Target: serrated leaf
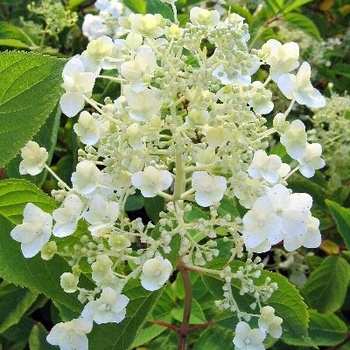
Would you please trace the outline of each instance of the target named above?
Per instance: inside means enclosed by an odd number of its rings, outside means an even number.
[[[347,326],[339,317],[334,314],[321,314],[314,310],[309,310],[310,321],[309,330],[308,328],[309,335],[313,342],[318,346],[332,346],[336,345],[340,343],[346,338],[347,334]],[[288,344],[296,346],[305,346],[305,342],[301,341],[303,339],[287,336],[282,339]]]
[[[61,112],[57,105],[43,125],[39,131],[32,139],[37,142],[40,146],[45,148],[49,154],[47,164],[50,164],[55,148],[57,141],[57,135],[59,127],[60,122]],[[19,175],[19,165],[22,159],[20,155],[18,155],[9,162],[6,168],[6,176],[9,178],[18,178],[25,179],[33,183],[40,188],[41,188],[47,176],[47,171],[45,170],[36,176],[24,175]]]
[[[284,20],[295,28],[303,30],[303,31],[317,39],[320,40],[321,38],[318,28],[312,20],[306,16],[302,15],[303,14],[292,12],[294,13],[288,13],[283,16]]]
[[[315,309],[321,313],[326,313],[333,312],[341,308],[341,307],[344,302],[350,278],[350,266],[346,260],[339,256],[328,256],[323,261],[319,267],[311,273],[301,292],[309,306]]]
[[[2,333],[13,325],[18,323],[38,297],[37,293],[34,293],[28,289],[19,288],[12,284],[9,284],[3,281],[0,285],[0,311],[1,309],[0,318],[0,333]]]
[[[61,75],[65,60],[58,58],[23,52],[0,52],[0,78],[1,82],[0,89],[0,167],[6,165],[19,151],[38,131],[57,104],[59,98],[62,92],[61,84],[62,80]]]
[[[72,270],[63,258],[56,256],[51,261],[44,261],[38,255],[30,259],[24,258],[20,249],[20,244],[11,238],[10,233],[14,226],[21,223],[24,206],[30,201],[45,211],[50,212],[57,207],[56,202],[45,194],[34,185],[24,180],[13,179],[0,181],[0,277],[12,283],[28,288],[37,293],[42,293],[67,307],[77,311],[81,311],[82,306],[75,296],[67,294],[62,290],[59,284],[61,273]]]
[[[350,210],[349,208],[345,208],[337,203],[329,200],[325,200],[326,204],[331,213],[334,218],[335,219],[338,230],[342,237],[343,238],[348,250],[350,250]]]
[[[151,313],[154,306],[162,292],[162,290],[151,292],[146,291],[140,286],[136,286],[128,290],[125,290],[125,294],[131,299],[126,309],[127,311],[126,318],[121,323],[117,324],[94,325],[92,332],[88,335],[89,341],[89,350],[128,350],[130,347],[146,320],[148,315]]]

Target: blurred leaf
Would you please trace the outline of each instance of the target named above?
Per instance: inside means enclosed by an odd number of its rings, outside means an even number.
[[[148,198],[144,198],[144,204],[146,212],[148,216],[152,221],[153,223],[157,223],[159,220],[159,213],[165,209],[165,202],[163,198],[159,196],[155,196],[157,197]]]
[[[283,8],[284,4],[284,0],[266,0],[264,1],[267,8],[272,14],[276,14],[281,12]]]
[[[61,87],[61,73],[65,60],[52,57],[29,53],[21,52],[0,52],[0,78],[1,82],[0,89],[0,167],[6,165],[32,137],[36,134],[56,105],[62,92]]]
[[[285,21],[294,27],[301,30],[319,40],[321,39],[321,37],[318,29],[314,22],[308,17],[303,15],[302,14],[293,12],[294,13],[288,13],[285,15],[283,17]]]
[[[330,211],[336,222],[337,227],[339,232],[344,240],[348,250],[350,250],[350,210],[349,208],[345,208],[337,203],[326,199],[326,203]]]
[[[286,14],[308,3],[314,1],[312,0],[288,0],[283,9],[283,13]]]
[[[3,350],[21,350],[28,349],[27,345],[30,333],[36,321],[28,317],[22,317],[19,323],[13,326],[3,333],[1,335],[1,342],[3,346]]]
[[[48,333],[44,326],[40,323],[38,323],[33,326],[29,338],[29,346],[30,350],[57,350],[57,347],[49,344],[46,340],[46,337]]]
[[[328,255],[335,255],[339,254],[340,250],[339,245],[334,242],[328,239],[321,241],[321,245],[319,248],[323,250]]]
[[[0,318],[0,333],[2,333],[13,325],[18,323],[28,310],[37,298],[37,294],[33,292],[28,289],[17,287],[15,285],[2,282],[0,285],[0,311],[1,309]]]
[[[301,292],[309,306],[315,309],[321,313],[326,313],[333,312],[341,308],[344,302],[350,278],[350,266],[346,260],[339,256],[328,256],[323,261],[319,267],[311,273],[306,283],[302,289]]]
[[[0,46],[7,46],[17,48],[29,48],[34,45],[34,44],[29,36],[25,34],[25,32],[20,28],[13,25],[9,23],[4,22],[0,22]]]
[[[208,322],[207,321],[204,314],[200,304],[194,299],[192,299],[192,305],[190,317],[189,324],[195,325],[200,324]],[[183,318],[183,311],[184,311],[183,307],[176,307],[171,310],[171,314],[174,318],[176,320],[180,322],[182,322]]]
[[[146,12],[146,1],[144,0],[123,0],[123,2],[132,12],[136,13],[145,14]]]

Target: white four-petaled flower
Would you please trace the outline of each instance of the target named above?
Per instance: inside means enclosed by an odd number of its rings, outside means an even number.
[[[169,260],[159,256],[154,258],[147,260],[144,264],[142,268],[141,283],[146,290],[153,291],[160,289],[169,278],[172,271],[172,266]]]
[[[220,202],[223,197],[225,191],[227,187],[227,183],[226,179],[222,176],[214,176],[209,174],[205,171],[195,171],[192,175],[192,186],[195,191],[195,200],[200,206],[207,207]]]
[[[23,213],[23,223],[15,227],[10,233],[12,238],[17,241],[21,243],[21,249],[23,254],[25,258],[30,258],[36,255],[50,239],[52,226],[52,218],[50,214],[45,212],[41,209],[32,203],[28,203],[25,207]]]
[[[135,172],[131,177],[131,182],[134,187],[140,190],[144,197],[154,197],[160,192],[170,187],[173,181],[172,176],[170,172],[166,170],[159,170],[152,166],[147,166],[143,171]]]
[[[235,350],[264,350],[265,348],[263,342],[266,337],[266,333],[258,328],[251,329],[248,323],[242,321],[237,324],[235,331],[235,336],[233,342],[235,346]]]
[[[19,173],[22,175],[28,174],[32,176],[38,175],[44,169],[46,162],[48,158],[48,153],[44,147],[40,147],[35,141],[29,141],[21,150],[21,154],[22,160],[19,166]]]
[[[111,323],[119,323],[125,319],[126,313],[126,307],[129,302],[129,298],[123,294],[117,293],[113,288],[107,287],[103,289],[99,299],[88,302],[84,308],[81,315],[85,319],[92,320],[98,324]]]
[[[91,321],[83,318],[79,318],[66,322],[62,322],[55,325],[51,330],[46,339],[49,344],[55,345],[59,346],[61,350],[88,350],[88,339],[86,335],[91,332],[93,325]]]

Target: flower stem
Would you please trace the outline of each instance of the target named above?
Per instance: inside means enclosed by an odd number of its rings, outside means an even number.
[[[190,333],[189,328],[189,323],[191,311],[192,303],[192,288],[188,270],[185,264],[181,263],[177,266],[183,280],[185,293],[184,308],[182,323],[179,332],[178,350],[186,350],[186,342],[188,334]]]

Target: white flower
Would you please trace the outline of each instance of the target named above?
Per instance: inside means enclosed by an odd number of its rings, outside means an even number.
[[[69,194],[65,199],[62,204],[60,208],[54,210],[52,214],[53,217],[56,222],[53,229],[53,235],[57,237],[66,237],[70,235],[75,231],[83,208],[83,204],[79,196],[73,194]]]
[[[233,342],[235,346],[235,350],[264,350],[265,348],[263,342],[266,337],[266,333],[260,329],[251,329],[248,323],[242,321],[237,324],[235,331],[235,336]]]
[[[106,228],[113,227],[114,224],[119,214],[119,205],[117,202],[104,200],[106,199],[97,193],[92,199],[90,203],[89,208],[82,216],[91,224],[88,228],[90,232],[95,233],[95,232]]]
[[[136,92],[140,92],[146,89],[149,85],[154,72],[158,66],[155,55],[153,51],[149,46],[144,45],[139,47],[138,52],[133,61],[124,62],[121,66],[120,69],[121,74],[130,82],[130,86],[132,90]]]
[[[202,25],[210,28],[214,27],[219,23],[220,19],[220,13],[216,10],[209,10],[198,7],[193,7],[190,11],[190,18],[191,22],[195,25]]]
[[[207,124],[207,123],[209,119],[209,115],[208,111],[204,110],[192,109],[190,109],[187,116],[186,117],[186,123],[192,126],[196,126],[203,125]]]
[[[83,34],[87,37],[88,37],[89,41],[96,39],[99,37],[110,34],[110,31],[108,27],[104,24],[104,20],[103,16],[98,15],[86,14],[84,18],[84,19],[82,27]]]
[[[107,254],[100,254],[102,255],[97,255],[96,260],[91,266],[92,270],[92,278],[95,282],[99,283],[103,283],[110,279],[112,275],[112,269],[113,263],[111,259],[109,258]]]
[[[256,200],[251,210],[246,213],[243,218],[243,222],[244,228],[242,233],[244,242],[247,248],[255,251],[256,252],[263,252],[269,250],[272,244],[277,244],[283,239],[282,230],[282,220],[276,213],[272,202],[268,197],[264,196]]]
[[[49,344],[59,346],[61,350],[88,350],[88,339],[86,335],[91,332],[92,328],[92,322],[82,318],[77,318],[79,319],[74,319],[68,322],[62,322],[55,325],[51,330],[46,339]]]
[[[248,172],[251,177],[257,179],[262,177],[267,181],[271,183],[276,183],[279,179],[287,174],[290,170],[289,164],[283,164],[279,156],[273,154],[268,156],[265,151],[259,150],[254,153],[254,156],[252,162],[248,169]]]
[[[144,147],[144,145],[142,141],[142,130],[139,124],[138,123],[134,123],[130,125],[129,125],[126,131],[128,136],[128,141],[131,147],[135,149],[139,149]]]
[[[100,137],[100,133],[99,124],[95,118],[88,112],[84,111],[80,113],[80,114],[78,122],[74,124],[73,128],[75,132],[79,137],[81,142],[85,144],[86,145],[93,145],[97,143]]]
[[[254,109],[255,113],[263,114],[267,114],[271,112],[273,110],[274,106],[273,102],[271,101],[272,97],[272,92],[264,88],[263,84],[259,81],[255,81],[250,85],[252,89],[249,93],[249,100],[248,102],[250,106]]]
[[[260,51],[260,54],[266,63],[270,65],[270,74],[272,79],[276,82],[280,76],[293,70],[299,66],[299,47],[297,43],[293,42],[282,44],[278,41],[274,39],[270,39],[263,45]]]
[[[165,30],[166,23],[164,18],[159,14],[148,14],[144,15],[140,14],[136,14],[131,17],[131,28],[135,33],[140,34],[148,38],[156,38],[161,36],[164,34]]]
[[[299,104],[304,105],[311,108],[317,108],[324,107],[326,103],[325,99],[318,90],[313,87],[310,80],[311,78],[311,69],[310,65],[305,61],[300,67],[296,75],[290,74],[285,74],[281,75],[278,79],[277,84],[282,93],[289,99],[295,99]]]
[[[284,133],[280,136],[280,141],[285,147],[288,154],[294,159],[300,159],[304,153],[306,148],[307,142],[307,136],[305,130],[305,126],[301,120],[294,120],[292,123],[288,124],[284,127]]]
[[[99,183],[100,175],[100,171],[92,161],[85,160],[78,163],[76,167],[76,172],[73,173],[71,177],[73,186],[76,191],[81,194],[87,195],[94,191],[97,187]]]
[[[166,170],[159,170],[152,166],[148,166],[142,171],[134,173],[131,177],[131,182],[134,187],[140,190],[144,197],[154,197],[160,192],[170,187],[173,181],[172,176],[170,172]]]
[[[156,115],[162,107],[163,103],[162,99],[158,96],[159,90],[155,88],[150,89],[148,88],[140,92],[136,92],[130,89],[126,89],[125,97],[130,108],[129,114],[132,119],[138,121],[145,121],[149,120],[152,116]]]
[[[275,309],[270,306],[266,306],[261,309],[261,315],[258,321],[259,328],[263,331],[269,333],[272,337],[277,338],[277,339],[281,337],[282,333],[282,329],[281,324],[283,321],[281,317],[275,316]]]
[[[158,257],[147,260],[144,264],[142,268],[142,274],[140,278],[142,286],[147,290],[154,291],[160,289],[165,283],[169,278],[172,271],[172,266],[169,260],[163,258],[159,256]]]
[[[36,255],[44,246],[49,240],[51,235],[52,223],[52,219],[51,215],[45,212],[38,207],[32,203],[28,203],[25,207],[23,213],[23,223],[15,227],[10,233],[12,238],[17,241],[21,243],[21,249],[23,254],[25,258],[30,258]]]
[[[200,206],[207,207],[219,202],[223,197],[225,191],[227,187],[227,183],[226,179],[222,176],[213,176],[209,175],[206,171],[195,171],[192,175],[192,186],[195,191],[195,200]]]
[[[98,324],[111,323],[119,323],[125,319],[126,313],[126,307],[129,302],[129,298],[122,294],[118,294],[113,288],[107,287],[103,289],[99,299],[88,302],[84,308],[81,315],[84,319],[93,320]]]
[[[46,162],[48,158],[48,153],[44,147],[40,147],[35,141],[29,141],[21,150],[21,156],[23,160],[20,162],[19,169],[19,173],[22,175],[28,174],[32,176],[38,175],[44,169]]]
[[[74,274],[67,272],[66,272],[62,274],[60,278],[60,284],[63,290],[67,293],[73,293],[78,290],[77,289],[78,284],[79,280],[78,276],[75,276]]]
[[[216,147],[223,146],[229,141],[232,139],[232,131],[228,129],[221,126],[216,127],[212,127],[207,125],[203,127],[203,133],[205,134],[206,138],[206,143],[211,147]]]
[[[322,151],[322,147],[321,145],[317,143],[312,143],[314,144],[307,144],[304,152],[302,156],[298,160],[300,167],[299,165],[299,170],[304,177],[308,178],[312,177],[315,173],[315,170],[318,169],[322,168],[325,166],[325,162],[321,157]]]
[[[75,116],[84,106],[84,95],[91,96],[92,90],[94,86],[96,77],[96,73],[90,72],[85,72],[84,64],[82,60],[78,54],[69,60],[66,64],[63,70],[62,75],[64,83],[63,82],[63,87],[66,91],[61,97],[60,102],[60,106],[63,113],[70,117]]]

